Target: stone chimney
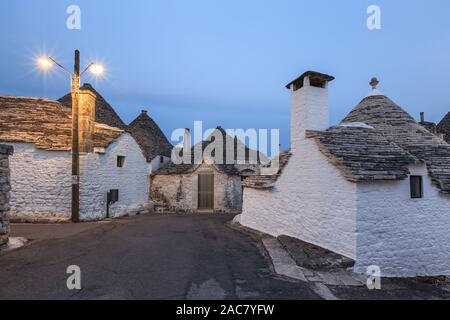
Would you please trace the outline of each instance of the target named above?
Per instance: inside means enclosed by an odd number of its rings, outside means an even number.
[[[79,120],[78,125],[80,153],[92,153],[94,148],[94,138],[96,110],[96,100],[97,96],[94,92],[88,89],[79,89]]]
[[[305,130],[317,130],[319,131],[328,129],[329,125],[328,92],[328,82],[334,80],[334,77],[316,72],[308,71],[303,74],[298,78],[287,85],[287,88],[291,90],[291,142],[292,150],[298,149],[305,138]]]
[[[183,157],[182,155],[183,163],[186,164],[191,164],[192,162],[191,155],[192,157],[191,146],[191,134],[189,129],[187,128],[185,128],[184,132],[183,143],[183,147],[182,151]]]
[[[183,148],[184,152],[186,149],[189,153],[191,149],[191,138],[190,129],[186,128],[185,127],[184,133],[183,144]]]
[[[435,123],[426,121],[425,118],[425,114],[424,112],[420,112],[420,120],[419,124],[422,126],[430,132],[438,136],[439,136],[437,126]]]

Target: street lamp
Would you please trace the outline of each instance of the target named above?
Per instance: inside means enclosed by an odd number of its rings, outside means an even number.
[[[75,50],[75,55],[74,70],[73,74],[67,69],[50,56],[45,56],[37,58],[37,63],[39,68],[44,71],[48,71],[55,65],[67,73],[70,77],[72,102],[72,193],[71,218],[73,222],[79,222],[79,173],[80,169],[79,160],[79,134],[78,130],[79,108],[79,100],[80,78],[84,73],[88,71],[97,77],[104,75],[104,69],[103,65],[95,63],[90,63],[80,74],[80,54],[79,50]]]

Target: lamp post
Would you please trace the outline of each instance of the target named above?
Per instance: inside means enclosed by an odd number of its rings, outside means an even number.
[[[96,76],[100,76],[103,74],[104,70],[103,66],[99,64],[91,63],[80,73],[80,54],[79,50],[75,50],[74,66],[74,70],[73,74],[63,66],[50,56],[38,58],[38,63],[41,69],[47,70],[55,65],[70,75],[72,106],[72,144],[71,148],[72,152],[72,181],[71,210],[71,218],[72,222],[79,222],[79,174],[80,170],[79,135],[79,101],[80,79],[83,74],[87,71],[89,71]]]

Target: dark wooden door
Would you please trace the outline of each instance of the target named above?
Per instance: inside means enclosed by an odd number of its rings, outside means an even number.
[[[198,210],[214,210],[214,173],[202,173],[198,175]]]

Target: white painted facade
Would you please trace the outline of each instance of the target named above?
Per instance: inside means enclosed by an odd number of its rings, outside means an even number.
[[[357,256],[355,270],[362,273],[366,271],[367,266],[374,265],[380,266],[383,276],[400,276],[404,277],[421,275],[423,276],[450,275],[450,195],[443,195],[432,183],[425,165],[409,166],[411,174],[423,176],[424,197],[420,199],[410,199],[410,179],[395,181],[383,181],[371,183],[358,183],[357,192]]]
[[[139,146],[130,134],[124,133],[116,140],[102,153],[91,153],[80,156],[80,220],[85,221],[99,220],[106,218],[106,202],[107,192],[112,189],[119,189],[119,201],[110,206],[110,217],[117,217],[143,210],[149,208],[150,175],[152,168],[157,162],[148,164]],[[10,213],[13,220],[36,221],[43,220],[68,220],[71,216],[71,152],[51,151],[36,149],[34,144],[12,143],[15,150],[14,155],[10,158],[11,176],[11,209]],[[123,168],[117,167],[117,156],[126,156]]]
[[[118,217],[122,216],[145,209],[149,204],[150,176],[151,164],[148,164],[139,146],[130,134],[124,133],[106,149],[105,154],[85,154],[80,157],[80,216],[81,220],[86,221],[99,220],[107,217],[107,192],[113,189],[119,190],[119,201],[111,205],[109,209],[109,217]],[[117,156],[125,156],[125,162],[123,167],[117,167]]]
[[[328,94],[326,88],[319,88],[306,86],[296,91],[292,92],[291,123],[292,156],[272,191],[245,188],[243,198],[243,210],[240,220],[241,224],[275,236],[284,235],[292,236],[352,258],[356,256],[356,237],[355,233],[356,225],[356,185],[346,180],[318,149],[315,142],[310,139],[305,139],[305,129],[322,130],[328,128]],[[313,105],[317,114],[308,109],[309,105]]]
[[[62,151],[50,151],[37,149],[34,144],[20,143],[8,143],[14,147],[15,152],[10,158],[11,194],[11,208],[10,215],[12,219],[16,219],[33,220],[37,218],[56,219],[66,219],[70,218],[71,212],[71,156],[70,152]]]
[[[424,199],[411,199],[409,179],[394,181],[387,181],[360,183],[348,182],[341,173],[319,150],[314,139],[305,139],[304,129],[323,130],[328,129],[328,94],[326,88],[304,87],[292,93],[291,125],[292,145],[292,156],[272,190],[245,188],[243,196],[243,212],[237,219],[243,225],[275,236],[288,235],[319,246],[356,260],[355,272],[365,273],[368,266],[375,265],[380,266],[382,276],[392,277],[396,276],[401,277],[433,275],[450,275],[450,195],[443,195],[436,186],[432,185],[425,165],[416,165],[409,168],[412,175],[420,175],[424,177]]]

